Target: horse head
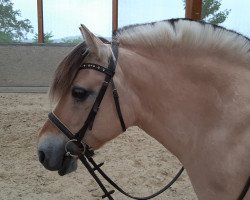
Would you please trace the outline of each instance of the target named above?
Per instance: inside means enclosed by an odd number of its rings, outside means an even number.
[[[105,43],[88,30],[83,24],[80,29],[85,41],[77,46],[61,63],[55,72],[55,76],[50,91],[51,98],[57,103],[51,115],[66,129],[71,133],[76,133],[85,128],[84,135],[81,139],[81,143],[85,145],[92,150],[98,149],[104,144],[117,136],[122,132],[117,114],[117,108],[114,102],[112,91],[111,83],[114,84],[113,75],[109,74],[107,67],[114,58],[110,44]],[[39,161],[48,169],[54,171],[58,170],[61,175],[74,171],[77,167],[76,157],[69,157],[65,155],[67,150],[65,145],[69,148],[76,148],[74,143],[68,144],[68,139],[51,120],[47,120],[39,133],[38,148]],[[128,124],[130,124],[133,115],[132,116],[128,109],[123,113]],[[100,100],[100,93],[103,93],[103,85],[107,84],[102,99]],[[98,115],[92,119],[93,112],[97,112],[98,109]],[[117,81],[117,87],[121,88],[121,82]],[[129,114],[131,119],[126,119]],[[107,82],[107,77],[111,79]],[[117,70],[118,75],[121,71]]]

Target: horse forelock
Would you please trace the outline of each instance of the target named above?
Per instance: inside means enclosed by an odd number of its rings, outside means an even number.
[[[60,99],[63,95],[67,93],[71,86],[73,81],[75,78],[80,66],[84,60],[84,58],[89,54],[85,54],[87,50],[89,48],[86,43],[85,41],[75,47],[62,61],[57,68],[54,74],[54,78],[51,85],[50,89],[49,94],[51,101],[56,101]],[[100,37],[98,38],[104,43],[109,44],[109,41],[104,38]]]
[[[203,22],[199,22],[186,19],[172,19],[158,22],[143,24],[129,26],[119,29],[116,34],[117,39],[121,45],[128,46],[135,48],[139,46],[144,47],[150,48],[159,47],[170,49],[173,47],[177,48],[181,48],[184,50],[200,50],[202,49],[214,51],[224,51],[228,53],[233,55],[237,54],[243,56],[249,60],[250,58],[250,39],[234,31],[226,29],[222,27]]]
[[[50,98],[52,101],[60,99],[69,89],[75,77],[84,58],[84,53],[87,49],[87,46],[85,42],[82,42],[73,49],[63,60],[59,65],[56,70],[54,76],[54,78],[51,85],[49,94]]]

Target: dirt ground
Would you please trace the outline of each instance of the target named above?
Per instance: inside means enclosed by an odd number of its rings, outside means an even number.
[[[50,109],[50,105],[46,94],[0,94],[0,200],[14,200],[18,199],[31,200],[42,200],[46,199],[57,200],[75,199],[88,200],[94,200],[101,199],[102,193],[84,167],[79,163],[77,171],[62,177],[55,172],[47,171],[38,161],[36,150],[36,142],[38,129],[40,128],[45,120]],[[147,135],[137,127],[132,127],[127,130],[127,132],[109,143],[97,152],[95,158],[98,162],[105,161],[105,165],[101,168],[124,188],[132,194],[139,196],[149,195],[164,186],[174,175],[180,169],[180,163],[158,143]],[[154,199],[158,200],[195,200],[196,198],[189,180],[185,172],[170,189]],[[113,196],[115,200],[125,200],[129,198],[122,196],[118,191]]]

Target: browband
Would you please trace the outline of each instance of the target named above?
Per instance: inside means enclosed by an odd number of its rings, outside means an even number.
[[[79,70],[84,69],[91,69],[96,70],[100,72],[104,73],[112,77],[113,77],[113,76],[115,72],[112,70],[108,68],[106,68],[100,65],[91,63],[84,63],[80,66]]]

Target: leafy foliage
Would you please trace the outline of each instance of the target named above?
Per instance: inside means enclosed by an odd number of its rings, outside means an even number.
[[[0,0],[0,42],[19,42],[24,39],[27,39],[27,33],[33,33],[33,27],[31,24],[30,20],[26,19],[22,20],[17,19],[21,17],[21,13],[20,10],[14,10],[13,7],[13,3],[9,0]]]
[[[207,22],[218,25],[219,24],[223,23],[225,21],[231,10],[226,9],[223,11],[219,11],[221,4],[221,0],[203,0],[202,5],[202,19]]]
[[[226,19],[231,11],[230,9],[226,9],[222,11],[220,11],[221,4],[221,0],[202,0],[202,17],[201,17],[203,21],[217,25],[223,23]],[[184,6],[186,6],[186,0],[183,0]]]
[[[44,43],[53,43],[54,41],[50,38],[54,37],[52,33],[53,32],[46,32],[48,33],[44,33]],[[36,32],[35,35],[33,39],[34,43],[38,43],[38,35]]]

